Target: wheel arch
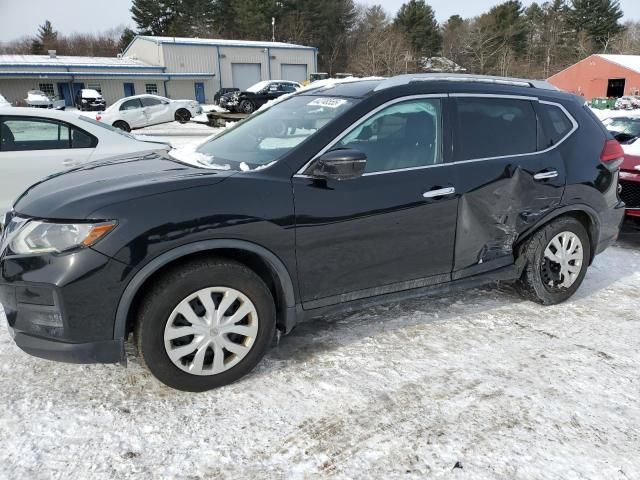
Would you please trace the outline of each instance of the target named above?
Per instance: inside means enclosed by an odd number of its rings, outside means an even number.
[[[600,232],[600,221],[597,213],[593,208],[583,204],[572,204],[555,210],[524,231],[518,238],[514,246],[514,252],[516,252],[516,257],[521,245],[536,232],[557,218],[564,216],[570,216],[575,218],[583,224],[588,233],[591,249],[591,257],[589,260],[590,264],[594,259]]]
[[[293,281],[285,265],[274,253],[259,245],[248,241],[229,239],[197,242],[181,246],[164,253],[152,260],[139,270],[129,282],[120,298],[115,316],[114,339],[126,339],[133,326],[138,304],[147,288],[155,279],[180,262],[204,256],[216,256],[233,259],[249,267],[264,280],[274,297],[276,304],[278,328],[287,333],[296,325],[295,293]]]

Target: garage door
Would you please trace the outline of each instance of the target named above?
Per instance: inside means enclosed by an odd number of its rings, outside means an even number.
[[[281,64],[281,80],[286,80],[295,81],[301,83],[308,79],[307,76],[307,64]]]
[[[249,87],[261,81],[261,64],[247,63],[231,63],[233,86],[244,91]]]

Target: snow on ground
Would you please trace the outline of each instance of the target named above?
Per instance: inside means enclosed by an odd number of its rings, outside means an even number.
[[[127,369],[116,365],[66,365],[33,358],[17,349],[4,328],[0,328],[0,368],[3,385],[0,395],[0,478],[90,478],[94,479],[161,478],[312,478],[330,476],[338,478],[585,479],[640,479],[640,319],[638,315],[640,272],[640,234],[636,231],[598,257],[577,295],[564,304],[547,308],[521,300],[508,286],[475,290],[370,309],[347,316],[327,318],[299,326],[290,336],[284,337],[252,374],[234,385],[202,394],[179,393],[157,383],[131,352]]]

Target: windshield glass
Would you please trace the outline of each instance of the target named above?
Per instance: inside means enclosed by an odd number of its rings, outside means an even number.
[[[270,108],[257,112],[199,147],[196,151],[199,163],[207,163],[212,168],[240,170],[246,171],[269,166],[352,106],[358,100],[333,97],[294,96],[286,100],[275,104]]]
[[[250,87],[248,87],[246,91],[249,92],[253,93],[257,93],[266,88],[271,82],[269,81],[262,81],[255,84]]]
[[[626,118],[609,119],[609,120],[605,122],[608,130],[613,131],[620,133],[625,133],[636,137],[640,137],[640,118],[636,119]]]

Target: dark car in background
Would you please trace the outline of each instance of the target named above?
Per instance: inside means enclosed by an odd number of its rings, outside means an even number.
[[[238,92],[241,90],[238,88],[221,88],[215,93],[214,98],[214,104],[219,106],[221,97],[227,94],[229,94],[234,92]]]
[[[76,108],[82,111],[104,111],[106,108],[106,102],[102,96],[101,93],[93,89],[81,89],[77,91],[75,98],[75,104]]]
[[[170,387],[200,392],[230,383],[250,372],[265,354],[277,331],[288,333],[301,321],[328,314],[498,281],[512,281],[524,298],[547,306],[570,298],[581,285],[591,261],[617,238],[625,207],[618,196],[618,178],[623,149],[579,97],[555,90],[546,83],[502,78],[427,74],[348,82],[308,89],[269,107],[202,144],[194,153],[129,156],[84,166],[35,184],[18,199],[7,216],[0,248],[0,296],[15,343],[28,353],[49,359],[81,363],[126,361],[125,342],[132,333],[141,358],[155,376]]]
[[[248,114],[252,113],[269,101],[277,98],[283,95],[295,92],[302,86],[298,83],[292,81],[278,80],[262,81],[250,87],[245,91],[238,91],[227,93],[220,98],[220,106],[232,112],[244,113]]]

